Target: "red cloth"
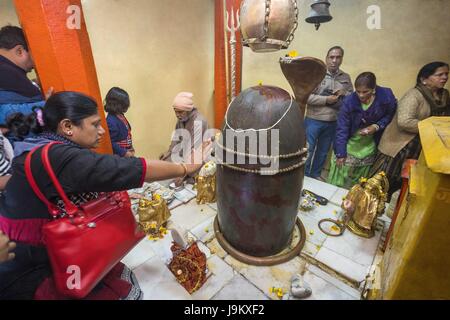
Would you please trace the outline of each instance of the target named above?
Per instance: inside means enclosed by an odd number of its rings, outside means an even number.
[[[50,219],[9,219],[0,215],[0,229],[3,233],[9,237],[11,241],[21,242],[27,244],[38,246],[43,246],[43,239],[42,228]]]
[[[119,262],[104,278],[96,288],[85,298],[82,300],[118,300],[127,298],[132,288],[133,284],[121,278],[124,271],[125,265]],[[34,297],[35,300],[69,300],[68,298],[58,293],[54,281],[52,277],[48,277],[38,288]]]

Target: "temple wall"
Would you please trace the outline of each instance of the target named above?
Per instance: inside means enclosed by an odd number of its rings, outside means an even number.
[[[213,123],[214,29],[214,0],[83,0],[83,5],[103,97],[111,86],[120,86],[130,93],[132,105],[127,115],[132,125],[135,147],[140,155],[155,157],[168,146],[172,130],[176,122],[171,106],[174,95],[180,91],[192,91],[195,95],[195,102],[211,123]],[[300,11],[299,26],[289,50],[265,54],[254,53],[248,48],[244,48],[243,79],[243,89],[261,82],[291,90],[280,69],[277,59],[292,50],[297,50],[301,56],[313,56],[324,59],[327,49],[334,45],[342,45],[346,51],[342,68],[354,78],[362,71],[372,71],[377,75],[380,85],[391,87],[399,99],[414,83],[418,70],[423,65],[434,60],[450,61],[450,18],[450,0],[332,0],[331,13],[334,19],[315,32],[314,26],[303,22],[309,11],[310,1],[300,0],[299,5]],[[17,24],[12,0],[0,0],[0,24]],[[381,30],[371,30],[367,29],[367,7],[374,4],[381,8]]]
[[[265,84],[273,84],[284,88],[290,91],[290,87],[280,71],[278,61],[279,57],[294,49],[302,56],[313,56],[324,60],[328,49],[336,44],[343,47],[345,51],[344,61],[341,68],[351,75],[353,83],[359,73],[366,71],[371,71],[375,73],[381,86],[391,87],[398,99],[410,88],[414,86],[417,73],[424,64],[438,60],[450,63],[450,20],[447,15],[450,10],[450,0],[331,0],[330,10],[333,20],[320,26],[319,30],[315,31],[314,25],[308,24],[304,21],[309,13],[311,1],[298,1],[300,10],[299,25],[294,40],[289,49],[269,54],[254,53],[249,49],[244,50],[243,87],[253,86],[261,81]],[[381,10],[381,29],[368,30],[367,21],[372,15],[367,13],[367,8],[371,5],[377,5]]]
[[[169,146],[172,131],[175,126],[176,118],[171,106],[174,96],[181,91],[189,91],[194,93],[194,101],[200,110],[207,118],[213,124],[214,42],[214,1],[205,0],[82,0],[83,8],[92,46],[100,85],[101,92],[103,99],[111,87],[118,86],[128,91],[131,99],[131,106],[126,115],[132,126],[133,141],[138,154],[155,158]],[[11,24],[18,25],[12,0],[0,0],[0,25]]]

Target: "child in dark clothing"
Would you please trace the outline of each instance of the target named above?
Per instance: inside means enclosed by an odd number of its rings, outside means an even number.
[[[4,235],[2,231],[0,231],[0,263],[2,263],[14,259],[15,255],[15,254],[11,252],[16,246],[15,242],[10,242],[8,236]]]
[[[108,92],[105,99],[105,110],[108,114],[107,118],[106,118],[109,130],[114,154],[116,154],[122,157],[133,157],[135,153],[132,142],[131,127],[124,114],[126,113],[130,105],[129,95],[126,91],[117,87],[113,87]]]

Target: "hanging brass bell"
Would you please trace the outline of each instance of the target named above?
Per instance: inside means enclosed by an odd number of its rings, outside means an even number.
[[[313,4],[311,6],[311,10],[308,17],[304,20],[308,23],[310,23],[315,24],[316,30],[318,30],[320,26],[321,23],[325,23],[330,21],[332,20],[332,16],[330,15],[329,8],[330,4],[328,0],[315,0]]]
[[[240,26],[243,46],[250,47],[253,52],[271,52],[283,49],[287,49],[293,40],[298,24],[298,15],[299,11],[297,5],[297,0],[243,0],[240,9]]]

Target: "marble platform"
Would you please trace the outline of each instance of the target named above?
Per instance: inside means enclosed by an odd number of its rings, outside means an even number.
[[[206,255],[210,277],[200,290],[191,295],[179,284],[167,267],[171,257],[170,247],[172,240],[170,232],[162,239],[155,241],[146,238],[127,255],[123,260],[135,273],[144,292],[144,299],[149,300],[189,299],[200,300],[254,300],[281,299],[269,291],[271,287],[281,288],[286,295],[282,299],[295,299],[289,295],[289,291],[292,277],[298,273],[303,265],[305,269],[304,279],[312,286],[313,294],[307,299],[318,300],[360,300],[361,289],[376,254],[384,230],[386,230],[385,221],[379,220],[379,230],[372,239],[364,239],[347,231],[340,237],[330,237],[321,232],[317,226],[320,219],[328,218],[337,219],[342,215],[340,204],[347,190],[305,177],[304,188],[329,199],[327,206],[318,206],[307,212],[299,210],[298,216],[305,226],[307,237],[302,254],[288,262],[270,267],[260,267],[247,265],[233,258],[219,245],[214,235],[213,222],[217,212],[217,204],[197,205],[194,199],[171,210],[172,216],[168,224],[168,229],[175,229],[187,239],[197,240],[200,248]],[[185,190],[196,194],[190,185]]]

